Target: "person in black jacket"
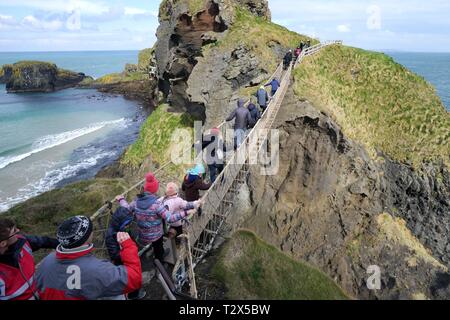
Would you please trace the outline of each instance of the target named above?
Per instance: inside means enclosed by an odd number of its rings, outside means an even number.
[[[284,67],[285,71],[289,66],[291,63],[293,59],[293,54],[292,50],[289,50],[286,54],[283,60]]]
[[[133,214],[126,208],[120,206],[114,213],[112,216],[110,224],[106,233],[105,240],[106,247],[111,260],[114,265],[118,266],[123,264],[120,254],[121,248],[117,240],[117,234],[120,232],[125,232],[129,233],[132,239],[136,239],[136,235],[130,230],[131,223],[135,220]],[[142,289],[135,291],[128,294],[128,300],[138,300],[142,299],[146,296],[146,292]]]
[[[248,107],[250,113],[252,118],[252,121],[250,127],[253,128],[257,123],[260,119],[261,118],[261,114],[259,110],[258,109],[255,104],[251,103],[250,103]]]
[[[198,155],[201,151],[206,149],[206,161],[210,175],[210,179],[211,183],[214,183],[218,175],[222,172],[224,168],[225,156],[226,152],[229,151],[220,135],[220,131],[217,127],[210,130],[210,134],[204,135],[201,142],[197,141],[194,145]]]

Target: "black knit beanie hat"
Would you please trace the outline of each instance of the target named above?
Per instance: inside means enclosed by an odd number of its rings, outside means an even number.
[[[90,236],[93,230],[93,226],[92,222],[88,217],[82,216],[75,216],[63,222],[59,227],[57,231],[57,238],[62,246],[63,248],[70,249],[76,248],[81,246],[86,243]]]

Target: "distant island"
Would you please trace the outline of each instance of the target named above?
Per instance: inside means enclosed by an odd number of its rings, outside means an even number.
[[[59,68],[55,64],[46,62],[36,61],[21,61],[10,65],[5,65],[1,68],[0,75],[0,83],[5,83],[7,92],[10,93],[37,92],[52,92],[76,86],[83,81],[91,78],[83,73],[79,73]]]
[[[11,93],[41,92],[48,93],[68,88],[91,89],[95,89],[103,93],[120,94],[126,98],[140,102],[147,109],[155,107],[154,99],[157,89],[156,72],[156,61],[154,57],[154,49],[150,48],[139,51],[137,64],[126,63],[123,72],[108,74],[96,79],[80,72],[76,72],[60,68],[55,64],[51,62],[37,61],[22,61],[12,64],[6,64],[0,67],[0,84],[6,84],[6,92]]]

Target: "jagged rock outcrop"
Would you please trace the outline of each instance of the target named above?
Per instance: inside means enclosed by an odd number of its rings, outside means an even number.
[[[268,75],[268,70],[261,68],[262,60],[253,53],[250,48],[238,43],[225,50],[210,51],[205,57],[204,46],[216,43],[225,37],[229,29],[233,25],[235,18],[235,6],[247,9],[255,15],[270,20],[270,11],[266,0],[212,0],[204,1],[202,6],[193,7],[191,1],[173,1],[167,0],[161,5],[160,16],[160,25],[157,32],[158,41],[156,47],[156,57],[158,65],[159,88],[167,98],[172,107],[192,114],[199,119],[214,123],[224,118],[224,114],[228,113],[235,105],[238,89],[243,86],[261,83]]]
[[[7,80],[6,85],[7,92],[11,93],[30,92],[51,92],[75,86],[87,78],[84,73],[78,73],[58,68],[55,64],[35,61],[23,61],[15,63],[11,66],[11,70],[7,69],[10,75]]]
[[[336,124],[327,116],[319,112],[309,102],[300,102],[291,90],[286,97],[275,125],[280,131],[280,169],[277,175],[264,177],[259,174],[259,168],[252,169],[248,186],[253,207],[246,222],[240,226],[251,229],[266,240],[295,258],[303,259],[317,266],[332,277],[352,296],[365,299],[449,298],[448,250],[449,246],[448,223],[450,182],[447,168],[431,169],[422,173],[417,173],[405,166],[385,158],[381,161],[372,161],[362,146],[347,139]],[[377,265],[381,270],[382,289],[377,291],[368,290],[366,283],[368,266]]]
[[[12,75],[12,65],[5,65],[0,68],[0,82],[1,84],[5,84],[8,82]]]

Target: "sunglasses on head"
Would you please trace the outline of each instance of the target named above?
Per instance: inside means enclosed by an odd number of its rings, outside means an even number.
[[[0,240],[0,242],[6,241],[15,236],[19,234],[20,232],[20,230],[16,229],[18,228],[14,226],[13,229],[14,230],[16,231],[14,232],[13,233],[13,234],[8,237],[4,239]]]

